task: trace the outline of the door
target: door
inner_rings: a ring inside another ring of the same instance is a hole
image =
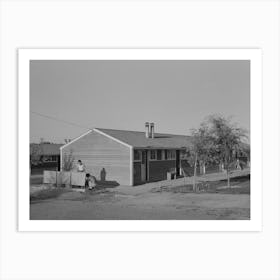
[[[176,176],[179,176],[180,174],[180,150],[176,150]]]

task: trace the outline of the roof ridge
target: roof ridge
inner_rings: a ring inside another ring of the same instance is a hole
[[[104,128],[100,128],[96,127],[96,129],[101,130],[101,131],[104,130],[118,131],[122,132],[126,132],[141,133],[145,134],[145,131],[128,130],[122,129],[118,129]],[[155,135],[159,134],[166,135],[176,136],[187,137],[191,137],[190,135],[176,134],[169,133],[159,132],[155,132]]]

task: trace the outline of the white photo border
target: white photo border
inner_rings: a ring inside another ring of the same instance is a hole
[[[136,231],[140,232],[147,231],[262,231],[262,53],[261,49],[177,49],[172,49],[18,49],[18,102],[19,106],[18,117],[18,167],[19,165],[18,184],[18,231],[96,231],[100,232],[109,231]],[[37,220],[30,220],[29,159],[29,118],[30,114],[29,103],[29,88],[30,60],[250,60],[250,128],[251,150],[251,180],[250,209],[250,220],[167,220],[163,221],[155,220]]]

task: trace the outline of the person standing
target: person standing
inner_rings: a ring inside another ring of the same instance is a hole
[[[78,160],[77,167],[77,171],[80,172],[85,172],[85,167],[81,160]]]

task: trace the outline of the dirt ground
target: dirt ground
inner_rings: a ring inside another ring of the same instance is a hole
[[[52,195],[46,190],[43,190],[50,195],[46,197],[36,196],[31,200],[30,207],[30,219],[39,220],[148,220],[166,220],[170,219],[177,220],[239,220],[250,219],[250,181],[247,176],[234,180],[230,191],[223,187],[224,181],[213,182],[207,192],[203,190],[198,193],[189,192],[189,186],[180,184],[180,181],[167,185],[163,182],[134,187],[119,186],[114,188],[103,188],[93,191],[87,191],[83,193],[71,190],[52,190]]]

